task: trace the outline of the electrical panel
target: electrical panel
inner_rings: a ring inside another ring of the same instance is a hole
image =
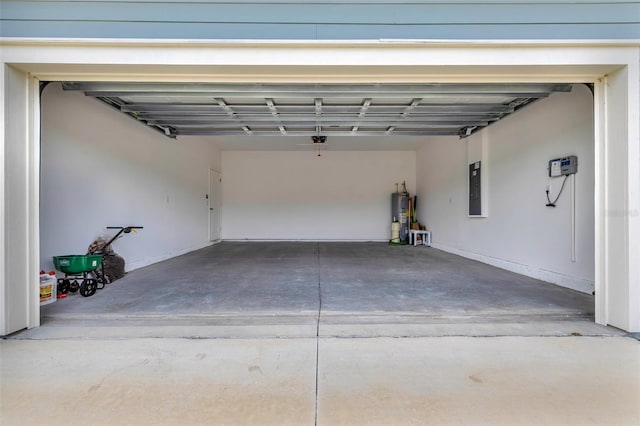
[[[548,168],[549,172],[549,177],[557,177],[565,175],[569,175],[577,173],[578,161],[577,156],[566,156],[568,157],[559,158],[550,160]]]
[[[469,216],[478,216],[482,214],[481,203],[481,162],[476,162],[469,165]]]

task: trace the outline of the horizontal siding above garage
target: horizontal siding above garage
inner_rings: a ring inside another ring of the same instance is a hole
[[[1,0],[0,5],[0,37],[136,38],[155,39],[282,39],[317,40],[400,39],[640,39],[640,2],[634,1],[504,1],[496,0],[489,2],[458,0],[454,2],[414,1],[399,2],[381,1],[279,1],[129,1],[72,0],[62,1],[27,1]]]

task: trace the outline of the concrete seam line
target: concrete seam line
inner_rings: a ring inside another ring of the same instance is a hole
[[[317,426],[318,422],[318,400],[319,378],[319,352],[320,336],[319,334],[320,320],[322,308],[321,281],[320,256],[320,242],[316,242],[317,263],[318,285],[318,308],[316,330],[316,358],[315,381],[315,395],[314,418],[314,425]]]

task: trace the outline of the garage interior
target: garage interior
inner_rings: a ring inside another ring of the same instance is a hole
[[[283,336],[318,335],[340,336],[521,333],[552,334],[573,329],[585,334],[600,332],[594,326],[594,196],[593,97],[589,87],[581,84],[248,84],[66,82],[49,84],[42,93],[41,263],[44,270],[52,270],[51,256],[81,252],[108,226],[144,225],[144,229],[114,242],[114,249],[127,260],[128,275],[87,298],[74,295],[41,308],[42,328],[32,333],[73,333],[76,326],[124,326],[203,326],[197,333],[247,333]],[[433,246],[391,246],[390,196],[403,182],[411,195],[417,195],[416,217],[432,234]],[[548,161],[570,155],[579,157],[579,172],[566,180],[548,177]],[[469,215],[469,165],[482,164],[481,211]],[[555,207],[547,206],[546,190],[559,197]]]

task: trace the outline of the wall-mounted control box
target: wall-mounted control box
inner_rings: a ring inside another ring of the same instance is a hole
[[[559,158],[550,160],[548,168],[549,172],[549,177],[557,177],[565,175],[569,175],[577,173],[578,161],[576,156],[566,156],[568,157]]]
[[[479,161],[469,165],[469,216],[482,216],[481,186],[481,162]]]

